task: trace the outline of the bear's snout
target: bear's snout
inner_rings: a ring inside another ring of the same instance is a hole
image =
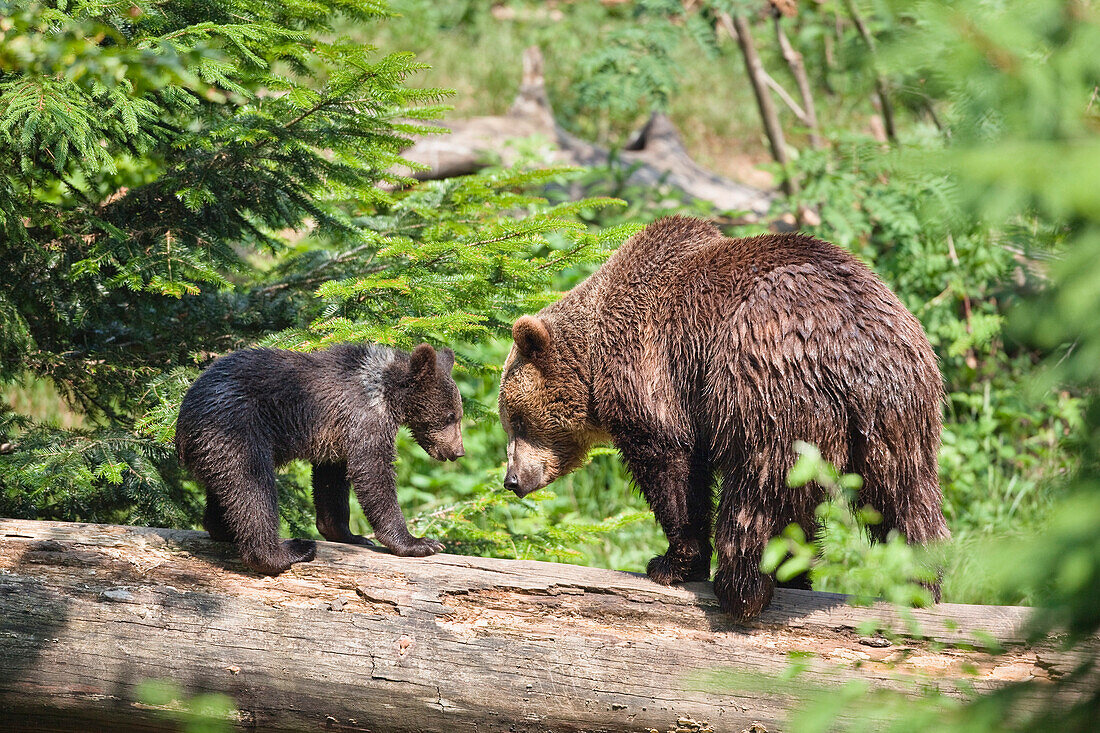
[[[459,423],[456,422],[440,430],[429,433],[425,449],[434,459],[442,461],[455,461],[464,456],[464,447]]]
[[[549,481],[545,481],[546,473],[544,465],[538,461],[523,462],[519,461],[509,461],[504,480],[504,487],[514,493],[521,498],[543,487]]]

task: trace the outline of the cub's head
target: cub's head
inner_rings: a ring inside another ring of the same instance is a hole
[[[499,412],[501,423],[509,438],[504,486],[521,497],[543,487],[580,466],[599,434],[589,420],[589,388],[583,379],[584,368],[566,344],[555,343],[553,333],[546,321],[537,317],[523,316],[513,326],[514,345],[505,362],[499,396]]]
[[[460,394],[451,374],[454,363],[454,352],[446,347],[437,351],[427,343],[422,343],[410,354],[409,375],[409,388],[406,394],[405,423],[410,429],[417,443],[435,460],[456,460],[464,455],[460,423],[462,415],[462,406]]]

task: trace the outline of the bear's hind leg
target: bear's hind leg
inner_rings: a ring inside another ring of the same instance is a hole
[[[727,495],[723,495],[719,505],[715,537],[718,556],[718,568],[714,578],[714,590],[723,611],[740,621],[751,619],[759,615],[771,600],[774,589],[774,579],[760,570],[763,549],[772,534],[766,513],[740,512],[737,518],[733,517],[735,509],[728,505]]]
[[[350,529],[350,518],[349,501],[351,485],[347,475],[347,462],[337,463],[314,463],[312,469],[312,485],[316,516],[316,525],[321,535],[328,541],[350,544],[373,546],[373,542],[365,537],[353,533]]]
[[[911,447],[889,449],[880,441],[867,441],[853,458],[853,470],[863,476],[864,485],[860,493],[860,502],[870,506],[881,514],[882,520],[869,528],[873,540],[877,542],[885,541],[890,531],[895,529],[901,533],[909,544],[920,544],[949,539],[950,533],[942,512],[942,494],[939,486],[935,446],[931,442],[922,449]],[[939,602],[941,597],[939,580],[924,584],[931,591],[934,601]]]
[[[652,580],[665,585],[709,579],[712,548],[710,539],[713,498],[710,485],[713,473],[703,459],[693,459],[691,453],[678,447],[661,451],[659,442],[637,437],[635,439],[620,441],[619,448],[635,482],[651,507],[669,542],[669,547],[665,554],[652,558],[647,566],[647,573]],[[638,432],[626,432],[638,437]]]
[[[295,563],[313,560],[317,546],[313,541],[298,539],[280,541],[278,534],[278,516],[276,484],[273,464],[270,458],[256,456],[243,459],[236,470],[223,470],[215,481],[207,484],[209,492],[217,496],[218,502],[224,509],[225,519],[236,542],[243,562],[248,567],[263,574],[278,575]]]
[[[231,542],[233,538],[225,517],[225,511],[215,494],[208,489],[204,514],[203,525],[212,540],[222,542]]]

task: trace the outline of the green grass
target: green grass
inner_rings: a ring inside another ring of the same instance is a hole
[[[523,49],[535,44],[543,51],[548,92],[561,124],[576,133],[607,145],[619,145],[648,118],[649,110],[640,106],[634,116],[604,124],[595,118],[569,115],[574,99],[571,87],[579,77],[579,60],[613,30],[631,25],[626,8],[608,8],[598,3],[577,3],[559,6],[561,15],[539,11],[540,4],[515,4],[515,18],[499,20],[473,3],[436,3],[425,0],[399,0],[392,5],[400,17],[381,25],[348,30],[386,52],[405,50],[415,52],[419,60],[433,67],[412,81],[416,86],[450,88],[457,92],[449,101],[455,108],[448,118],[504,114],[517,94],[522,72]],[[734,43],[728,38],[722,40],[717,58],[708,58],[696,42],[685,36],[672,53],[680,84],[668,110],[692,155],[701,164],[727,175],[744,174],[748,164],[769,162],[752,94]]]
[[[72,410],[52,383],[45,380],[27,380],[22,382],[4,387],[0,394],[0,404],[9,405],[14,412],[30,417],[36,421],[50,423],[65,429],[82,427],[86,427],[87,422],[83,415]]]

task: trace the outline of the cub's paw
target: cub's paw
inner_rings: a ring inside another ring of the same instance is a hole
[[[437,553],[445,549],[445,546],[440,542],[432,538],[426,537],[411,537],[403,542],[390,545],[391,551],[396,555],[406,557],[423,557]]]
[[[310,540],[296,539],[283,540],[273,547],[251,548],[241,548],[242,562],[248,567],[262,574],[269,575],[278,575],[289,569],[293,564],[313,560],[316,553],[316,543]]]
[[[289,539],[282,542],[282,546],[286,553],[290,564],[312,561],[316,555],[316,542],[311,540],[299,539]]]
[[[654,581],[663,585],[668,585],[684,582],[700,581],[709,579],[710,569],[710,560],[709,555],[705,557],[699,556],[688,559],[667,553],[651,559],[647,566],[647,575]]]

